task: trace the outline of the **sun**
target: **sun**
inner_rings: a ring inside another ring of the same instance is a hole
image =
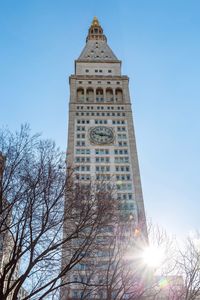
[[[142,254],[142,259],[145,264],[146,265],[153,268],[157,268],[157,267],[161,266],[162,263],[164,259],[164,253],[163,249],[162,249],[158,247],[153,246],[149,246],[145,248]]]

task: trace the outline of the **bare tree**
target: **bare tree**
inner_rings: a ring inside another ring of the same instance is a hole
[[[177,275],[181,276],[183,282],[181,287],[176,295],[173,299],[184,300],[192,300],[200,298],[200,233],[197,231],[193,237],[188,237],[178,248],[177,252],[176,263]]]
[[[78,292],[77,299],[87,300],[88,298],[93,299],[120,300],[125,299],[131,300],[142,299],[168,299],[163,297],[168,297],[174,294],[176,290],[174,284],[172,285],[172,281],[177,283],[177,276],[173,276],[175,265],[175,251],[173,241],[167,236],[166,232],[157,227],[151,225],[149,231],[150,241],[148,242],[145,235],[132,218],[121,221],[117,226],[110,227],[110,234],[104,231],[98,242],[99,246],[96,254],[92,253],[85,259],[86,268],[83,270],[77,270],[74,274],[74,285]],[[164,254],[164,258],[159,266],[149,267],[145,262],[142,255],[144,251],[151,244],[155,247],[163,248]],[[164,283],[168,282],[168,286],[164,287]],[[173,285],[173,292],[170,290]]]
[[[113,206],[112,195],[105,192],[102,187],[93,189],[90,182],[88,186],[73,182],[73,171],[68,171],[66,177],[65,162],[65,156],[56,147],[54,143],[48,140],[41,140],[38,135],[31,136],[28,126],[22,126],[20,132],[13,134],[7,130],[0,131],[1,168],[0,187],[0,219],[1,253],[0,260],[0,300],[10,299],[17,300],[23,285],[27,291],[21,299],[58,299],[58,288],[71,283],[62,278],[68,278],[67,275],[87,254],[92,249],[94,242],[102,227],[106,226],[112,219]],[[65,202],[66,195],[71,197]]]
[[[164,295],[170,299],[177,300],[194,300],[200,295],[200,239],[198,233],[195,239],[190,238],[178,251],[165,232],[151,225],[148,242],[142,228],[133,219],[119,220],[113,195],[113,189],[110,183],[104,182],[78,182],[74,178],[74,171],[71,167],[65,172],[65,155],[58,150],[54,143],[48,140],[41,140],[38,134],[31,136],[28,126],[22,126],[21,131],[13,134],[6,130],[0,130],[0,300],[14,300],[18,299],[23,286],[26,291],[20,300],[59,299],[59,291],[61,287],[61,299],[67,299],[71,297],[70,290],[75,287],[80,291],[79,299],[85,300],[89,298],[111,300],[158,299]],[[140,254],[149,243],[165,249],[165,259],[160,267],[153,268],[146,268]],[[160,283],[160,277],[168,280],[168,287],[165,291]]]

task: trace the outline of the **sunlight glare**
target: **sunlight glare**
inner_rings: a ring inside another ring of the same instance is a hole
[[[145,248],[143,253],[142,256],[144,262],[147,266],[152,267],[159,267],[161,265],[164,258],[164,253],[162,249],[154,246],[148,246],[150,247]]]

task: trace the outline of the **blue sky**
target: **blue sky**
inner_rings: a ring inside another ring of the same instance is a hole
[[[191,230],[200,228],[200,158],[200,123],[199,119],[200,105],[200,2],[191,0],[180,1],[176,0],[150,1],[140,0],[62,1],[41,0],[27,1],[0,0],[0,34],[1,38],[0,57],[0,127],[7,125],[12,130],[18,129],[22,123],[29,122],[33,132],[41,132],[43,136],[55,140],[62,150],[66,150],[68,101],[69,95],[68,76],[74,72],[74,61],[79,55],[84,46],[88,28],[94,16],[98,17],[113,51],[123,63],[122,72],[130,77],[130,91],[132,98],[138,151],[146,212],[148,217],[165,228],[170,232],[179,235],[188,234]]]

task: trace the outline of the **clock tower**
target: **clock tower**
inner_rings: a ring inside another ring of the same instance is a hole
[[[78,181],[86,183],[92,180],[101,180],[114,181],[116,188],[116,195],[122,215],[132,215],[136,223],[140,225],[144,235],[146,235],[146,222],[140,177],[137,154],[129,88],[129,78],[121,73],[121,62],[116,56],[108,45],[106,36],[105,36],[97,18],[95,16],[89,30],[86,40],[86,44],[79,57],[75,62],[75,74],[71,75],[69,80],[70,86],[69,119],[68,134],[67,165],[75,168],[75,176]]]

